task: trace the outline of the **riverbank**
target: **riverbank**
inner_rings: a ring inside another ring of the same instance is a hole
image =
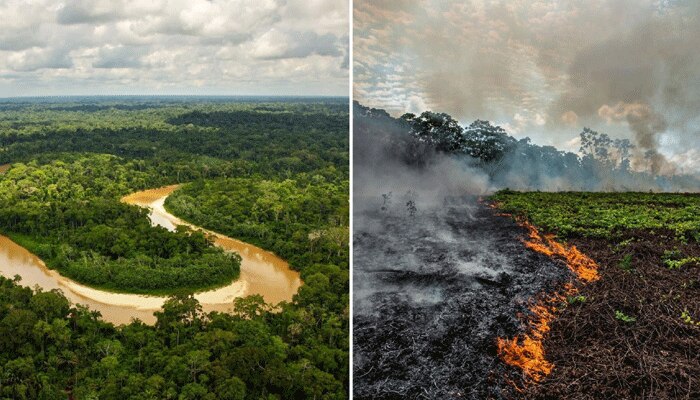
[[[113,292],[86,286],[60,275],[57,271],[49,269],[41,259],[7,237],[0,235],[0,274],[11,278],[17,275],[22,277],[21,284],[30,287],[38,286],[44,290],[60,289],[72,303],[87,305],[91,309],[101,312],[104,320],[117,324],[129,323],[132,318],[137,318],[148,324],[156,323],[152,312],[160,310],[168,296],[159,296]],[[268,303],[277,303],[281,301],[290,301],[301,285],[298,272],[289,270],[287,263],[271,253],[251,245],[211,232],[207,232],[215,237],[215,244],[227,251],[237,252],[241,257],[241,273],[239,279],[227,285],[211,290],[200,291],[195,296],[201,304],[204,311],[230,312],[234,298],[260,293]],[[161,225],[173,231],[177,225],[187,224],[165,211],[162,205],[166,197],[175,190],[178,186],[169,186],[135,193],[124,198],[124,202],[153,209],[150,215],[152,225]],[[198,228],[187,223],[194,229]]]
[[[182,220],[165,209],[164,204],[167,197],[181,186],[179,184],[138,192],[121,198],[126,203],[151,209],[149,217],[154,225],[158,225],[173,231],[178,225],[183,225],[196,230],[200,230],[212,238],[215,244],[227,251],[238,253],[242,258],[239,279],[230,285],[219,289],[198,294],[197,298],[202,302],[207,301],[213,302],[230,301],[237,297],[259,294],[269,303],[275,304],[281,301],[290,301],[302,283],[298,272],[290,269],[289,264],[275,254],[248,243],[214,232],[199,227]]]

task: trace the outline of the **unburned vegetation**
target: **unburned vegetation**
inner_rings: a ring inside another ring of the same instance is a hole
[[[0,276],[0,398],[81,399],[346,399],[349,383],[347,206],[348,190],[348,103],[344,98],[147,98],[82,98],[0,101],[0,163],[12,163],[0,173],[0,231],[40,256],[50,267],[89,286],[128,292],[173,294],[155,316],[155,327],[137,320],[118,327],[104,321],[99,312],[71,303],[60,292],[22,287],[24,281]],[[189,292],[229,283],[239,274],[239,258],[214,247],[204,234],[182,230],[172,232],[151,225],[147,211],[120,202],[121,197],[134,191],[183,183],[182,194],[175,195],[173,210],[183,218],[248,239],[288,259],[305,281],[291,301],[270,305],[259,294],[230,302],[235,313],[207,312]],[[313,243],[298,238],[317,229],[335,233]],[[218,221],[232,225],[227,230]]]

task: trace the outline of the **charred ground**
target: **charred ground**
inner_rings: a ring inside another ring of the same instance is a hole
[[[697,190],[700,184],[696,176],[662,177],[630,170],[626,160],[610,160],[599,155],[617,154],[608,137],[586,129],[581,135],[583,154],[564,153],[512,138],[502,129],[482,120],[463,128],[447,114],[427,112],[392,118],[386,111],[355,105],[353,142],[354,154],[354,394],[359,399],[426,398],[505,398],[574,399],[624,398],[699,398],[700,302],[698,267],[700,232],[700,197],[689,195],[657,195],[646,193],[520,193],[505,191],[494,196],[506,212],[521,216],[519,221],[530,221],[540,233],[557,234],[553,241],[577,245],[599,270],[593,282],[582,286],[564,263],[526,248],[527,228],[474,201],[436,206],[444,196],[490,193],[497,188],[514,187],[526,190]],[[551,297],[563,304],[550,304],[557,312],[538,344],[544,344],[546,362],[554,364],[550,374],[538,384],[524,381],[529,376],[499,359],[497,338],[519,341],[537,315],[534,306]],[[418,212],[412,213],[405,198],[394,212],[389,207],[380,212],[381,194],[409,189],[430,204],[417,204]],[[570,300],[567,285],[580,292]]]
[[[499,361],[496,348],[496,337],[516,335],[522,328],[518,314],[527,313],[530,302],[537,293],[553,290],[569,279],[570,273],[564,265],[526,249],[521,240],[526,231],[508,218],[472,199],[459,204],[448,204],[435,210],[411,214],[410,210],[369,212],[356,216],[354,242],[355,255],[354,378],[354,394],[357,399],[440,398],[508,398],[515,394],[507,379],[520,375]]]

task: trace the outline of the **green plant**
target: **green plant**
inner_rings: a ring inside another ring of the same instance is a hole
[[[696,321],[692,318],[686,308],[684,310],[681,315],[681,319],[682,319],[684,323],[691,325],[700,326],[700,321]]]
[[[678,249],[676,248],[672,250],[665,250],[662,256],[662,260],[666,261],[667,260],[678,260],[682,258],[683,258],[682,252]]]
[[[615,318],[626,323],[632,323],[636,321],[636,318],[632,316],[628,316],[621,311],[617,310],[615,312]]]
[[[634,242],[634,238],[630,238],[625,240],[624,240],[619,243],[615,246],[615,252],[623,250],[632,243]]]
[[[621,269],[627,271],[631,271],[632,269],[632,264],[631,266],[632,260],[632,255],[630,254],[626,254],[622,259],[618,265]]]
[[[678,259],[679,260],[670,259],[664,260],[664,264],[670,269],[679,269],[683,266],[687,264],[696,263],[700,263],[700,257],[686,257],[688,258]]]
[[[586,302],[586,297],[582,295],[578,295],[574,296],[567,296],[567,302],[570,306],[571,305],[578,303],[582,303]]]
[[[675,239],[689,242],[700,239],[700,233],[697,228],[700,223],[700,196],[691,196],[669,193],[636,193],[632,192],[618,193],[562,192],[524,192],[502,191],[492,196],[490,200],[498,202],[501,210],[517,216],[527,216],[528,220],[536,226],[557,234],[560,238],[581,237],[590,237],[606,239],[619,243],[614,249],[621,251],[631,243],[630,236],[624,233],[632,230],[641,230],[663,234],[671,230]]]

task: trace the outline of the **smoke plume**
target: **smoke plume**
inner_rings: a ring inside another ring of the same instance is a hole
[[[647,104],[618,102],[615,106],[611,107],[606,104],[600,107],[598,111],[599,116],[609,122],[626,121],[634,135],[635,142],[637,146],[634,159],[634,164],[637,170],[646,170],[647,163],[652,174],[674,175],[676,169],[663,155],[658,152],[658,135],[666,131],[667,123],[663,116],[655,111]]]
[[[591,135],[581,138],[586,144],[583,157],[570,152],[563,152],[553,147],[535,145],[526,140],[516,140],[501,129],[481,120],[465,128],[455,127],[449,116],[437,118],[432,122],[444,121],[444,126],[434,126],[426,131],[420,131],[422,125],[411,125],[442,114],[428,113],[406,119],[390,117],[385,111],[354,105],[354,189],[355,209],[360,213],[369,210],[388,209],[389,202],[403,206],[412,201],[430,209],[443,205],[446,198],[478,196],[502,189],[560,191],[666,191],[697,192],[700,188],[700,181],[696,176],[676,173],[675,166],[658,151],[658,135],[666,129],[667,121],[646,104],[621,102],[612,106],[604,105],[598,111],[599,117],[610,122],[627,124],[634,133],[638,145],[632,148],[627,141],[614,141],[604,135]],[[435,135],[434,140],[448,140],[441,145],[428,139],[432,128]],[[449,135],[441,129],[450,129]],[[461,139],[456,130],[461,129]]]
[[[688,1],[624,0],[595,0],[587,2],[546,1],[459,1],[417,0],[381,1],[357,0],[356,5],[355,49],[356,65],[355,96],[361,103],[384,108],[396,116],[408,111],[417,113],[416,104],[424,103],[424,108],[447,112],[464,123],[477,119],[487,119],[505,127],[517,137],[530,136],[534,142],[574,151],[570,144],[584,126],[620,139],[630,138],[637,148],[633,158],[633,168],[644,168],[658,174],[700,173],[700,160],[693,161],[692,153],[700,144],[700,54],[700,3]]]
[[[354,208],[357,215],[369,210],[378,210],[383,204],[382,194],[392,196],[387,201],[402,208],[411,196],[420,208],[431,208],[441,205],[445,198],[480,195],[489,191],[489,179],[484,173],[459,160],[436,152],[428,146],[421,146],[407,134],[407,127],[402,126],[380,110],[367,110],[355,105],[354,116],[353,149],[354,153],[353,188]],[[381,113],[377,116],[368,116],[372,111]]]

